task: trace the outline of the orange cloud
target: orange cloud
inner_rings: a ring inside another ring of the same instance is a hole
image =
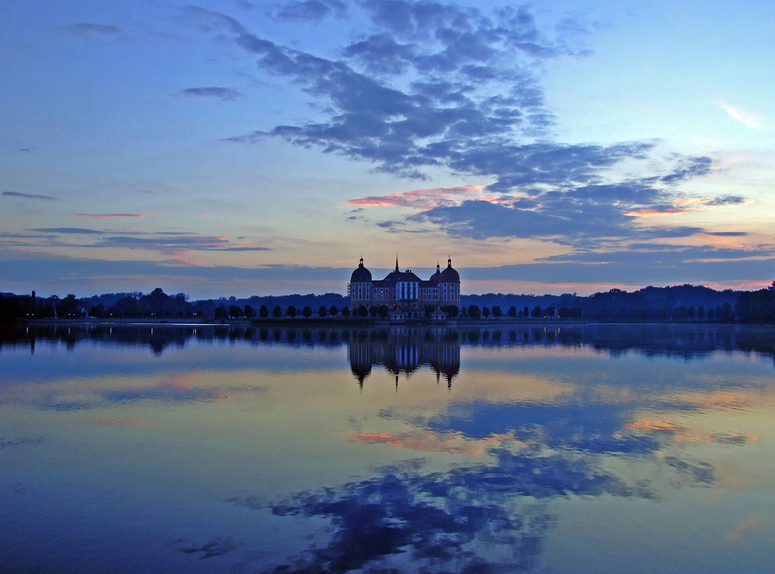
[[[428,431],[411,431],[398,433],[371,433],[363,432],[346,435],[347,442],[356,443],[383,444],[398,448],[403,448],[427,452],[444,452],[452,454],[467,454],[477,456],[485,455],[484,445],[465,440],[457,436],[441,435]]]
[[[130,218],[142,218],[159,215],[161,214],[157,213],[131,214],[95,214],[79,213],[77,214],[73,214],[73,217],[79,217],[101,219],[107,219]]]
[[[428,209],[444,205],[458,204],[474,195],[482,194],[483,185],[464,186],[435,188],[430,188],[386,195],[355,198],[348,200],[346,204],[362,207],[403,207],[415,209]]]
[[[727,537],[731,540],[736,540],[745,533],[752,530],[760,530],[765,522],[762,516],[755,516],[749,520],[734,527],[729,531]]]

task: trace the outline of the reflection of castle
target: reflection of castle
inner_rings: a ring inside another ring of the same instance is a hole
[[[395,269],[382,280],[373,280],[370,272],[363,264],[362,257],[358,267],[353,271],[348,288],[351,308],[356,309],[361,306],[368,307],[372,305],[380,306],[384,305],[393,310],[400,310],[412,317],[417,317],[423,314],[426,304],[436,309],[451,305],[460,308],[460,278],[458,272],[452,268],[451,259],[448,259],[448,266],[442,271],[438,265],[435,273],[426,281],[422,280],[410,270],[400,272],[397,257]]]
[[[460,372],[460,341],[457,331],[442,329],[417,330],[393,328],[388,331],[366,331],[353,334],[349,342],[349,358],[351,369],[361,386],[371,372],[374,365],[380,365],[396,376],[397,385],[400,372],[408,376],[424,365],[428,365],[436,373],[437,381],[443,376],[450,388],[453,378]]]

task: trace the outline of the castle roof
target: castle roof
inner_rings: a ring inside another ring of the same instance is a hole
[[[359,265],[353,272],[351,276],[351,283],[355,283],[372,282],[372,277],[371,273],[363,264],[363,258],[361,257]]]
[[[442,271],[440,276],[439,283],[460,283],[460,278],[458,272],[452,267],[451,262],[451,257],[448,260],[448,267]]]

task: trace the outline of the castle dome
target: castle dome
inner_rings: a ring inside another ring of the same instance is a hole
[[[452,268],[451,261],[451,257],[448,261],[448,267],[442,271],[440,275],[439,282],[444,283],[460,283],[460,278],[458,272]]]
[[[429,281],[433,281],[438,282],[440,281],[441,275],[440,266],[437,264],[436,270],[434,274],[429,278]]]
[[[363,258],[361,257],[358,268],[353,271],[350,282],[355,283],[372,282],[372,277],[371,273],[363,264]]]

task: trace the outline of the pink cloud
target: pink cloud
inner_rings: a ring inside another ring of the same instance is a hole
[[[429,209],[440,206],[458,204],[472,196],[481,196],[483,185],[464,186],[435,188],[430,188],[386,195],[355,198],[348,200],[346,204],[362,207],[404,207],[414,209]]]
[[[142,218],[159,215],[159,213],[131,214],[94,214],[80,213],[78,214],[73,214],[73,217],[79,217],[101,219],[133,218]]]

